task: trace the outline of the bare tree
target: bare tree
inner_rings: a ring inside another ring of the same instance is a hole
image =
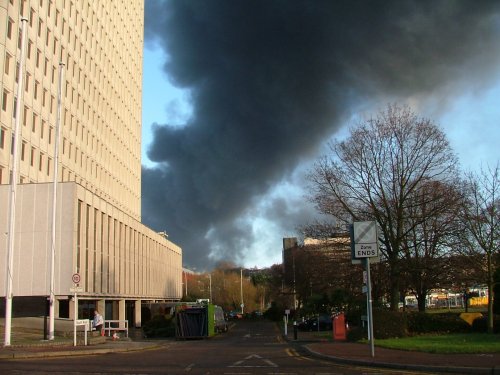
[[[400,262],[401,252],[408,233],[412,228],[407,227],[406,216],[410,207],[416,204],[413,199],[413,193],[422,183],[430,181],[440,181],[445,184],[450,182],[457,174],[457,159],[452,151],[444,134],[434,123],[427,119],[420,118],[409,108],[390,104],[385,111],[381,111],[377,117],[366,119],[350,130],[350,135],[345,141],[336,141],[330,144],[332,155],[319,160],[309,176],[312,186],[313,200],[320,212],[331,215],[338,221],[348,225],[351,221],[376,220],[381,230],[382,251],[389,265],[390,273],[390,298],[391,308],[396,310],[399,302]]]
[[[460,191],[454,186],[444,185],[439,182],[431,181],[423,184],[412,193],[414,205],[408,207],[408,211],[405,220],[408,231],[402,249],[402,267],[406,276],[406,289],[414,294],[418,302],[418,311],[425,311],[426,305],[426,298],[429,291],[440,285],[447,285],[451,271],[450,266],[450,248],[456,241],[457,232],[461,229],[458,218],[461,199]]]
[[[493,276],[495,267],[494,262],[494,255],[500,253],[500,165],[498,161],[495,167],[482,169],[477,173],[471,172],[466,175],[466,182],[467,184],[465,198],[463,204],[463,212],[462,217],[466,232],[463,238],[464,248],[472,254],[480,254],[484,255],[484,263],[488,289],[488,332],[493,332],[493,293],[494,281]]]

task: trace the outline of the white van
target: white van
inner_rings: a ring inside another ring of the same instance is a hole
[[[226,320],[225,317],[223,309],[219,306],[214,306],[214,327],[216,332],[227,332],[228,330],[228,325]]]

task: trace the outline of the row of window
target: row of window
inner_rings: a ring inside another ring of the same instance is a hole
[[[176,289],[180,287],[180,281],[174,276],[166,276],[176,274],[181,265],[180,254],[166,248],[139,231],[79,200],[77,214],[78,220],[77,231],[76,260],[77,272],[83,276],[83,283],[87,292],[102,293],[145,295],[162,295],[166,292],[170,295],[175,295]],[[165,291],[165,285],[169,285],[170,290]],[[171,278],[170,282],[166,282],[165,277]]]
[[[26,91],[22,124],[27,127],[31,126],[32,136],[22,133],[44,155],[51,152],[51,148],[56,110],[55,85],[57,81],[57,62],[65,61],[65,81],[63,87],[63,118],[62,163],[76,170],[83,170],[86,181],[95,181],[95,185],[102,185],[107,193],[114,196],[113,201],[125,198],[128,202],[137,200],[140,189],[140,95],[142,38],[136,36],[142,35],[142,2],[101,2],[62,0],[64,4],[46,0],[37,7],[35,1],[12,0],[7,27],[7,35],[11,42],[7,44],[4,73],[11,77],[17,74],[14,52],[8,49],[15,46],[14,41],[20,46],[19,32],[16,40],[16,24],[13,9],[21,9],[21,15],[28,18],[27,60],[24,87]],[[13,92],[14,86],[4,87],[1,106],[4,113],[15,115],[16,96]],[[37,138],[49,140],[41,145]]]
[[[125,107],[129,113],[120,113],[123,111],[116,111],[110,103],[106,103],[108,107],[113,108],[113,111],[118,119],[118,123],[125,123],[123,120],[133,118],[137,123],[139,114],[134,108],[140,108],[139,97],[138,95],[140,83],[135,72],[139,71],[139,66],[134,66],[134,73],[129,68],[126,81],[123,76],[112,72],[118,72],[112,61],[120,61],[122,64],[130,59],[122,59],[118,56],[112,59],[107,58],[101,63],[96,64],[93,58],[81,44],[79,44],[79,51],[80,58],[90,69],[91,76],[95,76],[95,82],[106,82],[105,89],[108,92],[103,92],[92,84],[91,80],[85,74],[82,80],[82,70],[75,61],[71,59],[69,54],[66,54],[66,61],[67,71],[72,70],[72,77],[77,79],[79,85],[83,79],[83,89],[87,94],[90,102],[97,103],[101,103],[105,97],[112,97],[121,102],[128,105]],[[82,111],[83,116],[89,117],[90,111],[90,107],[80,95],[75,93],[74,86],[71,90],[71,103],[77,103],[78,110]],[[51,64],[48,58],[45,58],[43,69],[44,77],[51,73],[51,83],[54,84],[56,73],[56,67]],[[44,53],[39,49],[37,49],[35,59],[35,66],[40,69]],[[5,72],[9,75],[12,57],[6,54]],[[28,60],[32,59],[32,51],[34,43],[29,39],[27,51]],[[59,43],[55,36],[52,45],[52,54],[56,56]],[[8,28],[8,38],[12,38],[13,19],[9,19]],[[40,82],[34,82],[35,100],[38,100]],[[47,32],[45,40],[46,45],[48,48],[51,38],[51,31],[47,27]],[[98,57],[106,56],[105,49],[100,45]],[[30,76],[28,72],[26,79],[26,91],[30,85]],[[60,46],[60,60],[63,60],[64,52],[64,47]],[[103,71],[109,72],[113,76],[105,79]],[[65,94],[68,98],[69,90],[67,81]],[[130,83],[135,82],[134,87],[130,88]],[[44,96],[43,100],[46,101],[45,95],[46,90],[44,88]],[[76,45],[76,35],[74,35],[74,44]],[[39,26],[39,36],[41,36],[41,30]],[[44,22],[40,20],[39,24],[40,25]],[[97,69],[98,65],[103,69]],[[17,44],[20,45],[20,39]],[[110,49],[112,52],[116,49]],[[72,68],[69,67],[72,62]]]

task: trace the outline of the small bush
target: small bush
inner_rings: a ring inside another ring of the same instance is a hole
[[[472,331],[478,333],[483,333],[487,332],[488,325],[487,320],[488,319],[484,316],[479,318],[474,319],[474,320],[472,324]]]
[[[472,324],[472,331],[474,332],[483,333],[487,332],[488,328],[487,316],[483,316],[483,317],[475,319]],[[500,333],[500,315],[494,315],[493,328],[493,333],[498,334]]]
[[[274,302],[272,302],[271,307],[265,311],[263,316],[273,321],[279,322],[279,321],[283,320],[283,314],[284,310],[285,309],[280,306],[279,306]]]
[[[350,328],[347,332],[347,341],[352,342],[357,342],[364,339],[367,339],[367,329],[362,327],[352,327],[354,328]]]
[[[469,324],[459,317],[459,315],[455,313],[431,314],[419,312],[413,312],[408,314],[408,331],[412,334],[441,333],[465,333],[470,332],[470,328]]]
[[[172,318],[168,318],[163,315],[156,315],[148,322],[143,326],[144,335],[149,338],[158,337],[171,337],[175,336],[175,326]]]
[[[377,310],[379,309],[373,311],[373,321],[374,337],[377,339],[382,339],[398,337],[403,337],[407,336],[407,332],[406,325],[407,325],[405,313],[386,310]]]

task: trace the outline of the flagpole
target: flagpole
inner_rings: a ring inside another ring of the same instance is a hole
[[[23,84],[25,56],[25,46],[26,24],[28,20],[25,18],[21,18],[21,42],[19,62],[17,74],[18,78],[17,94],[17,99],[15,109],[15,126],[12,139],[13,139],[12,170],[10,181],[9,204],[9,221],[8,238],[6,283],[5,306],[5,319],[4,346],[11,346],[12,307],[13,291],[14,246],[16,207],[16,198],[19,170],[19,146],[22,141],[22,135],[20,126],[22,97],[24,84]]]
[[[52,218],[51,258],[50,281],[49,312],[49,340],[54,340],[55,322],[55,264],[56,242],[56,228],[57,206],[58,164],[59,166],[59,148],[61,129],[62,99],[62,88],[64,73],[64,62],[59,62],[59,82],[57,104],[57,113],[55,134],[56,132],[54,155],[53,191]]]

